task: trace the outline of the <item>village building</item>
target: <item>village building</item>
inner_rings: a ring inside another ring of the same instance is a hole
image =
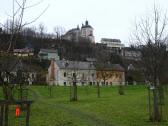
[[[39,53],[38,54],[39,59],[42,60],[49,60],[54,59],[55,60],[59,60],[60,58],[58,54],[58,50],[54,49],[40,49]]]
[[[64,86],[72,84],[74,81],[78,84],[76,85],[95,85],[98,83],[100,83],[100,85],[116,85],[125,84],[125,72],[123,67],[118,64],[116,64],[108,65],[108,66],[104,68],[98,67],[97,69],[93,63],[94,62],[85,62],[73,61],[57,60],[52,60],[50,65],[48,69],[47,79],[47,83],[50,85],[60,85]]]
[[[78,85],[82,85],[89,84],[91,85],[96,83],[96,70],[94,66],[91,62],[84,62],[74,61],[56,60],[52,60],[51,63],[50,68],[49,66],[47,77],[47,81],[49,85],[64,85],[64,86],[68,85],[68,86],[74,82],[74,80],[77,84]]]
[[[124,49],[123,58],[127,60],[139,61],[141,58],[141,52],[137,49],[129,47],[125,47]]]
[[[123,45],[125,44],[122,44],[120,39],[114,39],[106,38],[102,38],[101,41],[102,44],[106,45],[109,52],[115,53],[121,55],[123,55],[123,50],[125,46]]]
[[[30,48],[25,48],[21,49],[15,49],[14,48],[13,53],[15,56],[24,57],[33,56],[34,54],[34,49]]]
[[[118,85],[125,84],[125,71],[123,67],[121,65],[117,64],[107,64],[103,67],[101,66],[97,66],[96,70],[97,82],[98,83],[101,85]]]
[[[12,84],[18,84],[18,81],[21,81],[21,83],[29,85],[33,84],[36,81],[37,77],[37,72],[34,68],[34,67],[29,64],[27,64],[23,62],[20,60],[13,60],[13,63],[12,61],[9,65],[8,63],[8,68],[5,70],[2,69],[1,74],[0,72],[1,76],[3,76],[4,81],[8,81]],[[6,71],[8,71],[9,72],[11,77],[10,77],[6,75]]]

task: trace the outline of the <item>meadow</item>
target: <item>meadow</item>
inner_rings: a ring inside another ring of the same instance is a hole
[[[69,102],[70,92],[70,87],[53,86],[51,89],[51,96],[50,91],[48,86],[29,86],[29,94],[28,98],[34,101],[31,107],[30,126],[168,126],[168,95],[166,95],[166,103],[163,114],[164,114],[164,120],[158,123],[149,121],[148,110],[148,92],[146,86],[140,85],[142,86],[125,86],[125,95],[118,95],[118,87],[112,86],[108,87],[104,86],[100,88],[101,97],[97,99],[97,88],[93,86],[84,86],[78,87],[78,101],[74,102]],[[22,112],[22,116],[19,118],[14,117],[14,113],[15,108],[10,110],[10,117],[9,122],[10,126],[18,126],[24,125],[24,112]]]

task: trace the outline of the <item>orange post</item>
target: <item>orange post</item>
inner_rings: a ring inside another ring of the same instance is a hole
[[[19,117],[21,113],[21,111],[20,106],[16,106],[16,110],[15,113],[16,117]]]

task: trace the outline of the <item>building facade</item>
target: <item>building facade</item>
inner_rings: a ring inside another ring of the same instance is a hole
[[[98,83],[101,85],[118,85],[125,84],[125,71],[123,67],[118,64],[113,64],[111,65],[106,65],[105,67],[101,67],[97,68],[96,72],[97,80],[96,78],[97,82]]]
[[[122,44],[120,39],[114,39],[106,38],[102,38],[101,41],[102,44],[106,45],[108,50],[113,53],[117,53],[118,54],[123,55],[123,50],[125,46],[123,45],[125,44]]]
[[[59,60],[60,58],[58,54],[58,51],[54,49],[40,49],[39,54],[38,52],[38,57],[43,60],[51,60],[52,59]]]
[[[93,64],[89,62],[85,62],[71,61],[67,61],[61,60],[57,61],[53,60],[52,59],[50,67],[48,69],[47,79],[47,83],[50,85],[61,85],[68,86],[74,82],[74,81],[79,85],[91,84],[95,84],[96,82],[96,70]]]
[[[14,55],[20,57],[24,57],[33,56],[34,54],[34,49],[28,48],[25,48],[21,49],[14,49],[13,52]]]
[[[95,85],[98,83],[101,85],[115,85],[124,84],[125,82],[125,73],[123,68],[118,64],[113,64],[112,66],[105,68],[102,69],[94,67],[96,66],[91,62],[86,62],[72,61],[68,61],[60,60],[58,61],[52,60],[49,69],[48,67],[47,82],[50,85],[61,85],[68,86],[74,82],[76,82],[78,86],[79,85]],[[105,75],[105,79],[104,77]]]
[[[127,60],[130,60],[137,61],[141,59],[141,52],[138,50],[134,48],[126,47],[124,49],[123,58]]]
[[[120,48],[120,49],[124,48],[124,44],[122,44],[120,39],[114,39],[106,38],[102,38],[101,41],[102,44],[106,44],[108,48],[109,47],[116,48]]]
[[[80,40],[80,39],[84,39],[89,40],[89,41],[94,43],[95,41],[94,35],[93,34],[93,30],[94,30],[92,26],[88,24],[90,23],[86,20],[84,25],[83,23],[80,29],[78,25],[77,28],[74,28],[70,30],[67,32],[66,33],[66,34],[62,36],[62,39],[73,41],[77,41],[76,42]]]

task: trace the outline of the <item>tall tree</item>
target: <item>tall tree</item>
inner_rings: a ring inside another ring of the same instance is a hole
[[[167,16],[166,14],[162,15],[164,13],[161,11],[154,5],[153,13],[147,17],[143,18],[140,19],[139,23],[136,24],[136,29],[133,35],[135,42],[136,40],[137,48],[140,50],[141,54],[141,59],[139,63],[141,65],[141,69],[143,72],[146,78],[145,78],[149,85],[149,83],[150,83],[153,96],[153,115],[149,118],[155,121],[161,121],[162,119],[162,111],[160,108],[160,100],[164,98],[159,96],[163,96],[163,80],[162,76],[166,74],[165,70],[167,61],[166,62],[167,57],[167,53],[166,50],[168,34],[167,33]]]
[[[42,14],[47,10],[48,6],[35,18],[30,21],[24,19],[25,13],[26,10],[36,6],[37,4],[32,5],[28,6],[27,3],[28,0],[23,0],[19,1],[15,0],[12,0],[12,13],[9,17],[10,23],[9,27],[1,23],[4,28],[6,28],[10,36],[10,38],[8,42],[8,46],[4,53],[0,55],[0,61],[2,61],[2,63],[0,66],[0,80],[3,86],[3,92],[5,100],[13,100],[12,91],[13,84],[13,80],[17,79],[18,77],[10,73],[12,72],[15,65],[12,59],[13,57],[11,52],[12,52],[18,39],[18,36],[24,27],[31,24],[41,17]],[[6,119],[5,122],[5,126],[9,125],[8,124],[8,116],[9,108],[7,104],[5,107],[5,115]],[[6,64],[10,64],[13,63],[13,67],[9,68],[10,67]],[[18,60],[17,58],[16,60]],[[6,60],[3,60],[4,59]]]

